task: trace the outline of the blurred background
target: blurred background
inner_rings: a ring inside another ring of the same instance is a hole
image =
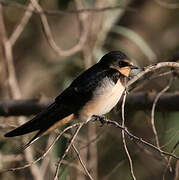
[[[173,0],[73,0],[40,0],[12,0],[4,1],[0,0],[0,100],[17,99],[32,99],[36,98],[42,101],[54,98],[67,87],[76,76],[95,63],[106,53],[112,50],[121,50],[131,58],[135,64],[141,67],[164,61],[177,61],[179,56],[179,0]],[[28,134],[25,138],[20,137],[9,139],[3,138],[3,134],[29,119],[34,115],[26,117],[10,116],[6,117],[0,116],[0,180],[53,179],[57,162],[63,153],[68,144],[68,138],[63,137],[55,144],[46,158],[28,168],[16,171],[1,173],[3,169],[22,166],[38,158],[56,135],[58,131],[42,138],[24,153],[20,149],[27,139],[33,136]],[[125,180],[132,179],[128,160],[121,139],[121,131],[110,126],[101,126],[100,124],[91,122],[82,129],[75,142],[81,156],[93,178],[101,180]],[[134,142],[126,138],[129,151],[133,162],[134,174],[140,180],[179,179],[179,162],[173,159],[171,161],[171,168],[166,169],[167,161],[158,153],[140,144]],[[179,113],[174,110],[167,111],[160,109],[155,112],[155,123],[160,145],[163,150],[170,152],[179,139]],[[125,124],[132,133],[154,144],[155,140],[151,124],[151,106],[146,109],[135,110],[135,108],[125,109],[126,120]],[[76,154],[72,148],[66,157],[60,170],[59,179],[66,180],[77,180],[89,179],[80,164]],[[172,73],[148,81],[142,83],[130,93],[143,92],[150,94],[160,92],[168,83]],[[110,119],[121,122],[121,107],[117,106],[108,116]],[[175,78],[167,92],[176,93],[179,87],[179,80]],[[179,156],[179,148],[175,148],[175,153]],[[162,73],[169,70],[165,70],[156,73]],[[66,137],[71,136],[69,131]],[[37,13],[44,10],[45,13]],[[85,9],[79,12],[78,9]]]

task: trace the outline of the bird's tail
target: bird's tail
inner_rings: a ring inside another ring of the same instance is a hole
[[[63,125],[64,125],[69,122],[74,118],[74,114],[72,114],[62,119],[55,123],[51,126],[46,127],[48,128],[43,128],[39,130],[35,136],[23,147],[23,151],[24,150],[36,141],[43,135],[47,134],[52,131],[62,126]]]
[[[48,108],[41,112],[35,117],[31,120],[27,122],[21,126],[9,132],[4,135],[6,137],[11,137],[23,135],[38,130],[37,134],[25,145],[23,149],[25,149],[38,139],[43,135],[67,123],[72,120],[74,115],[66,108],[65,107],[60,105],[55,102],[48,107]]]

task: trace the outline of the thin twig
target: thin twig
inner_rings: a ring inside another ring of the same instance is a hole
[[[172,159],[172,157],[169,157],[167,163],[166,167],[163,174],[163,180],[165,180],[165,176],[168,168],[171,168],[171,164],[170,166]],[[171,152],[172,153],[174,153],[175,152],[178,145],[179,145],[179,141],[178,141],[173,148]],[[169,171],[172,172],[172,169]]]
[[[75,146],[76,145],[72,144],[73,149],[74,149],[81,164],[86,173],[90,180],[94,180],[93,179],[89,172],[82,159],[79,152]]]
[[[0,7],[0,25],[2,33],[3,39],[4,54],[4,58],[6,62],[6,68],[8,72],[8,82],[9,88],[11,92],[11,95],[13,99],[21,99],[22,97],[22,96],[19,85],[17,79],[14,65],[13,54],[12,49],[13,47],[11,43],[8,38],[4,21],[3,14],[3,10],[1,4]],[[37,165],[30,167],[30,171],[34,179],[41,180],[42,178],[41,174],[39,174],[39,169]],[[24,155],[25,159],[29,162],[33,160],[33,151],[31,147],[26,151],[24,151]],[[21,124],[21,123],[25,123],[25,118],[23,117],[19,117],[18,119],[18,123]],[[25,142],[26,140],[25,136],[24,138],[23,136],[22,141]]]
[[[15,45],[16,40],[17,40],[24,29],[26,25],[31,17],[34,9],[31,3],[30,2],[27,8],[32,10],[30,11],[26,10],[22,18],[21,19],[20,23],[18,24],[13,32],[9,38],[9,41],[13,47],[14,43]]]
[[[155,108],[159,99],[163,93],[165,93],[170,87],[173,81],[173,76],[172,76],[169,82],[166,87],[159,92],[155,99],[153,103],[151,114],[151,123],[153,132],[155,137],[155,141],[158,148],[160,148],[159,140],[157,132],[155,125],[155,121],[154,117],[155,113]]]
[[[18,167],[14,168],[5,169],[0,171],[0,174],[8,171],[15,171],[27,168],[41,160],[47,155],[54,145],[65,132],[75,127],[77,127],[81,124],[79,123],[75,123],[77,124],[74,124],[70,126],[69,126],[62,131],[54,140],[44,153],[38,158],[36,160],[29,163],[23,166]]]
[[[128,136],[131,139],[139,142],[165,155],[170,156],[178,160],[179,160],[179,157],[172,153],[169,153],[162,150],[152,144],[147,142],[141,138],[138,137],[129,132],[126,128],[122,126],[115,121],[114,121],[107,119],[103,119],[104,123],[111,125],[120,129],[124,131]],[[69,126],[62,131],[55,139],[48,149],[36,160],[23,166],[15,168],[11,168],[2,170],[0,172],[1,173],[9,171],[14,171],[24,169],[31,166],[32,165],[36,163],[45,157],[49,152],[53,146],[63,134],[64,133],[70,129],[74,128],[75,127],[79,127],[81,123],[77,123],[70,126]],[[95,120],[99,120],[95,118],[97,117],[92,117],[92,120],[97,121]]]
[[[155,75],[157,76],[153,76],[150,78],[147,79],[151,80],[161,77],[169,75],[174,73],[178,71],[176,70],[172,70],[165,72]]]
[[[50,158],[51,160],[50,155],[49,153],[46,157],[46,158],[43,159],[40,166],[40,172],[42,176],[43,179],[45,179],[45,176],[48,169],[50,162]],[[48,139],[46,147],[49,147],[53,141],[54,138],[53,134],[50,134],[48,138]]]
[[[13,59],[12,46],[7,36],[6,29],[3,17],[3,10],[1,5],[0,7],[0,22],[1,32],[4,49],[4,56],[6,63],[6,68],[8,72],[7,71],[8,77],[8,82],[9,88],[11,92],[11,95],[13,99],[20,99],[21,97],[21,93],[17,82],[16,73],[15,71]]]
[[[86,122],[81,122],[83,123],[79,123],[79,126],[71,139],[71,140],[64,153],[60,160],[58,162],[55,173],[54,178],[54,180],[58,180],[58,176],[60,167],[62,163],[62,162],[70,149],[78,133],[82,127],[85,123]]]
[[[127,146],[125,138],[125,131],[122,131],[122,139],[125,151],[127,155],[129,161],[130,167],[131,175],[133,179],[134,180],[136,180],[136,178],[134,174],[134,171],[131,157],[130,156]],[[125,127],[125,108],[124,110],[125,106],[125,103],[127,94],[127,90],[126,92],[125,90],[122,104],[122,126]]]
[[[36,0],[31,0],[32,5],[34,6],[39,13],[41,19],[41,20],[43,27],[44,32],[49,44],[52,49],[58,56],[65,57],[70,56],[80,51],[83,47],[87,39],[88,29],[83,26],[81,35],[80,35],[78,43],[73,47],[67,50],[62,50],[56,43],[54,39],[48,22],[47,19],[46,15],[44,13],[40,13],[41,12],[43,11],[41,7]]]
[[[141,88],[145,86],[145,83],[146,85],[149,81],[162,77],[175,73],[178,73],[179,70],[175,69],[176,70],[172,70],[165,72],[155,75],[153,75],[149,77],[144,77],[146,78],[142,80],[144,81],[142,81],[137,84],[138,85],[133,88],[132,89],[133,93],[134,91],[137,92],[135,91],[141,90]]]
[[[179,63],[177,62],[160,62],[162,63],[158,63],[144,68],[142,72],[139,73],[135,76],[127,83],[126,88],[133,84],[134,83],[146,74],[152,71],[154,71],[161,68],[168,67],[179,68]]]
[[[179,160],[179,157],[172,153],[167,152],[162,150],[154,145],[144,140],[143,139],[136,136],[129,132],[126,127],[124,127],[117,122],[112,120],[110,120],[106,118],[104,120],[102,117],[102,122],[108,124],[109,126],[109,124],[114,126],[115,127],[120,129],[123,130],[130,139],[134,140],[143,144],[146,146],[150,147],[151,149],[156,150],[156,151],[165,155],[170,156],[178,160]],[[93,120],[95,121],[100,119],[95,116],[93,116]]]
[[[74,10],[59,10],[55,11],[55,10],[52,11],[48,10],[44,10],[40,12],[39,12],[36,10],[29,8],[26,6],[16,2],[15,1],[1,0],[0,3],[3,6],[10,6],[15,8],[19,8],[24,10],[27,11],[32,12],[36,14],[44,14],[50,16],[56,16],[66,14],[71,14],[88,13],[99,13],[107,11],[115,10],[124,9],[127,11],[136,12],[136,9],[121,5],[111,6],[104,7],[100,8],[89,8]]]
[[[161,148],[159,142],[159,140],[157,132],[155,125],[155,117],[154,119],[155,112],[155,108],[159,99],[163,93],[165,93],[170,87],[173,81],[173,77],[172,75],[169,81],[169,82],[166,87],[159,92],[155,99],[153,103],[151,114],[151,121],[152,129],[154,134],[156,145],[159,149]],[[167,157],[162,154],[160,155],[163,156],[166,161],[169,161]],[[168,164],[167,167],[169,167],[170,171],[172,171],[172,169],[169,163],[166,164]]]

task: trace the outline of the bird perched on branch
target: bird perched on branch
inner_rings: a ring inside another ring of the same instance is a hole
[[[11,137],[23,135],[34,131],[38,131],[36,135],[25,145],[25,149],[26,148],[42,136],[50,132],[75,119],[78,119],[84,121],[89,121],[93,115],[97,115],[101,116],[109,112],[117,103],[120,99],[125,89],[125,78],[128,77],[132,69],[138,69],[130,60],[125,54],[120,51],[112,51],[103,56],[100,61],[84,72],[74,80],[68,88],[63,91],[60,95],[56,97],[54,102],[32,119],[21,126],[5,134],[5,137]]]

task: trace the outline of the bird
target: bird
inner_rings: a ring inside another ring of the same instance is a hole
[[[104,55],[99,61],[76,78],[72,82],[62,93],[55,98],[53,103],[39,113],[32,119],[20,126],[4,135],[6,137],[10,137],[19,136],[36,131],[38,132],[35,135],[24,147],[25,150],[28,147],[42,136],[47,134],[64,125],[76,119],[87,122],[91,119],[93,115],[102,116],[111,111],[112,108],[117,104],[121,97],[125,89],[125,79],[129,77],[131,70],[139,68],[134,66],[132,62],[128,56],[122,52],[118,50],[119,51],[112,51]]]

